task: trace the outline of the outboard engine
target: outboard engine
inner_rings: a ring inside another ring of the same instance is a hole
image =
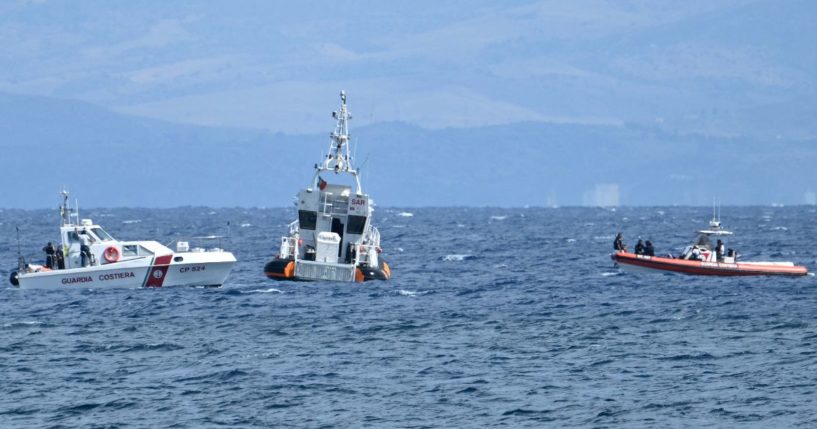
[[[19,286],[18,273],[18,272],[19,271],[15,270],[11,272],[9,280],[12,285],[16,287]]]

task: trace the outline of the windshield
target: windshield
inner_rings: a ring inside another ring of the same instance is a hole
[[[101,241],[114,241],[114,239],[106,232],[101,228],[100,227],[96,227],[91,230]]]
[[[711,243],[708,235],[704,234],[700,234],[698,238],[696,244],[699,248],[707,248],[707,249],[711,248]]]

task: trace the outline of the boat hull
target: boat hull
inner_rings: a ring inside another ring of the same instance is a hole
[[[316,265],[322,265],[306,261],[298,261],[297,263],[292,259],[284,259],[276,258],[266,264],[264,271],[266,276],[271,279],[278,280],[305,281],[319,281],[324,280],[347,281],[361,282],[373,280],[388,280],[391,276],[390,266],[384,261],[380,259],[378,267],[359,266],[355,267],[351,265],[339,264],[332,264],[328,267],[337,268],[341,270],[350,270],[350,274],[343,280],[339,280],[318,275],[310,276],[298,275],[302,273],[312,272],[312,270],[299,270],[297,264],[305,265],[309,264]]]
[[[113,289],[149,287],[195,286],[222,286],[236,261],[231,252],[192,252],[159,256],[151,258],[140,258],[97,266],[60,270],[47,270],[29,273],[17,273],[16,278],[17,286],[22,289],[85,289],[90,288]]]
[[[622,269],[639,272],[671,272],[690,275],[721,276],[804,276],[808,274],[807,268],[789,263],[773,263],[753,262],[731,263],[695,261],[652,256],[641,255],[625,252],[620,252],[611,255],[611,259],[617,263]]]

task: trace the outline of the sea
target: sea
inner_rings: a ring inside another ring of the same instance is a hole
[[[359,284],[284,282],[266,279],[262,267],[272,257],[295,214],[294,209],[185,207],[169,209],[89,209],[82,212],[119,239],[171,242],[191,236],[225,235],[221,246],[235,253],[238,262],[224,287],[104,290],[73,287],[52,291],[14,289],[7,281],[19,251],[31,262],[42,261],[45,242],[58,240],[58,211],[0,209],[0,427],[64,428],[351,427],[385,428],[592,427],[817,427],[817,281],[814,276],[795,278],[711,278],[666,274],[623,274],[610,260],[615,233],[622,232],[630,249],[638,238],[653,241],[658,254],[678,253],[712,217],[711,207],[527,208],[376,208],[375,223],[381,231],[383,255],[392,267],[392,280]],[[725,241],[747,260],[793,261],[817,271],[817,214],[813,206],[721,208],[722,222],[736,234]]]

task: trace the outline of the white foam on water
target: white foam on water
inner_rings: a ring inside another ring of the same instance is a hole
[[[398,289],[398,294],[402,296],[406,296],[413,297],[417,296],[417,292],[413,291],[406,290],[400,289],[399,291]]]
[[[246,291],[242,291],[242,293],[282,293],[284,292],[280,290],[275,288],[270,288],[268,289],[258,289]]]
[[[413,213],[407,212],[401,212],[397,214],[397,216],[404,217],[413,217],[414,215]]]
[[[5,328],[9,328],[7,327],[24,325],[33,326],[42,325],[43,323],[44,322],[34,321],[20,321],[22,322],[17,322],[7,323],[2,326]]]
[[[253,225],[249,223],[243,223],[239,225],[241,226],[239,227],[244,228],[250,227]]]
[[[464,224],[457,224],[457,227],[460,228],[464,228],[467,226]]]
[[[622,274],[618,272],[604,272],[600,274],[602,275],[600,276],[604,277],[615,276]]]
[[[508,217],[505,215],[496,215],[490,217],[491,220],[500,221],[502,221],[506,219]]]
[[[404,252],[404,249],[402,247],[398,247],[396,250],[399,252]]]
[[[784,226],[775,226],[777,227],[773,227],[772,230],[781,231],[788,231],[788,228]]]
[[[573,243],[577,241],[577,240],[573,238],[569,238],[565,241],[568,243]]]
[[[125,224],[134,224],[141,223],[141,220],[139,219],[135,219],[131,220],[123,220],[122,223]]]
[[[463,261],[472,258],[473,256],[469,254],[450,254],[445,256],[441,259],[444,261],[450,262],[454,262]]]

